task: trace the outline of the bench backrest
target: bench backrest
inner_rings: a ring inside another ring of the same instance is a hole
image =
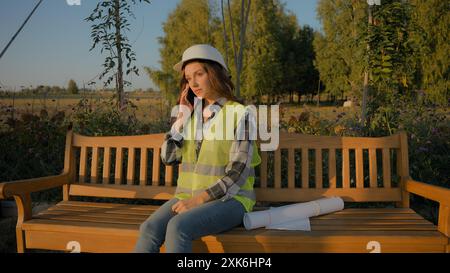
[[[408,155],[406,133],[401,133],[386,137],[372,138],[354,137],[314,136],[291,133],[280,133],[280,144],[276,151],[260,152],[262,163],[255,169],[256,175],[255,189],[258,201],[277,202],[301,202],[328,196],[340,196],[347,202],[386,201],[402,201],[402,177],[408,177]],[[83,136],[69,131],[66,140],[65,171],[71,174],[72,185],[64,188],[64,198],[68,199],[70,195],[77,196],[87,196],[129,198],[169,199],[174,192],[179,169],[178,166],[164,166],[160,159],[160,149],[165,134],[157,134],[130,136],[96,137]]]

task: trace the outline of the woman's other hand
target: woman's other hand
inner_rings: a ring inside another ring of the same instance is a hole
[[[178,214],[185,212],[191,209],[201,205],[209,201],[210,199],[209,194],[205,191],[193,197],[188,199],[182,200],[179,201],[172,206],[172,211],[173,211]]]

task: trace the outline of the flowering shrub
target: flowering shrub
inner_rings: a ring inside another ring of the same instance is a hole
[[[114,101],[98,101],[91,103],[87,100],[83,99],[73,108],[73,112],[67,116],[63,110],[50,115],[44,108],[38,115],[27,112],[11,115],[11,107],[7,106],[0,107],[0,151],[0,182],[59,174],[63,168],[65,139],[68,127],[72,124],[74,132],[86,135],[96,136],[105,135],[132,135],[164,132],[169,130],[169,124],[158,119],[154,122],[144,123],[137,120],[135,113],[137,107],[130,103],[125,111],[121,112],[114,106]],[[61,191],[57,189],[40,193],[34,199],[50,201],[60,199]]]
[[[450,123],[448,117],[448,110],[415,102],[404,98],[399,98],[390,105],[384,105],[375,110],[366,127],[360,125],[359,117],[343,112],[337,114],[334,120],[321,119],[320,113],[307,108],[297,116],[291,116],[288,121],[281,123],[281,128],[290,132],[317,135],[340,136],[387,136],[404,130],[408,137],[409,170],[411,178],[428,183],[450,188],[450,172],[448,166],[450,166]],[[411,196],[411,203],[413,208],[420,211],[428,219],[437,224],[437,213],[438,207],[436,203],[416,196]]]

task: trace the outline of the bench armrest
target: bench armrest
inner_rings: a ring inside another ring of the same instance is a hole
[[[5,199],[15,195],[21,195],[30,193],[49,189],[61,186],[69,183],[69,173],[63,173],[58,175],[36,178],[21,180],[0,183],[0,199]]]
[[[435,201],[439,203],[438,229],[438,230],[444,234],[448,237],[450,237],[450,189],[432,185],[417,181],[410,178],[405,181],[405,190],[408,192],[419,195],[425,198]]]
[[[422,182],[416,181],[410,178],[405,181],[405,186],[406,191],[411,193],[416,194],[428,199],[450,206],[450,189],[429,184]]]

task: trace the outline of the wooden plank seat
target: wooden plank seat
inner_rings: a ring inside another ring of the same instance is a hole
[[[331,214],[311,218],[312,232],[298,231],[279,231],[260,229],[248,231],[242,226],[226,233],[208,236],[196,241],[193,248],[197,252],[341,252],[363,252],[367,250],[367,244],[371,241],[376,241],[380,243],[381,251],[395,252],[400,251],[437,252],[443,252],[447,244],[447,238],[438,232],[436,226],[424,219],[409,208],[379,208],[375,209],[348,209]],[[158,206],[83,202],[69,201],[63,201],[52,207],[36,215],[30,220],[23,224],[27,247],[32,248],[67,250],[67,242],[76,241],[81,244],[81,251],[94,252],[127,252],[132,251],[138,235],[139,226]]]
[[[262,164],[256,168],[257,180],[255,187],[258,204],[265,206],[280,203],[303,202],[329,196],[341,196],[346,203],[346,208],[338,212],[311,218],[311,232],[257,229],[248,231],[241,226],[224,233],[206,236],[194,242],[194,252],[368,252],[372,251],[391,252],[449,252],[450,216],[450,190],[416,181],[409,177],[407,142],[405,133],[381,138],[328,137],[281,133],[279,149],[271,152],[261,152]],[[76,201],[79,196],[115,198],[167,200],[174,194],[177,167],[160,165],[160,148],[164,134],[111,137],[88,137],[68,132],[66,139],[65,166],[61,175],[10,182],[0,183],[0,198],[15,197],[19,214],[16,230],[18,252],[23,252],[27,249],[67,250],[72,241],[79,243],[82,252],[131,252],[138,237],[139,225],[159,206],[115,203]],[[32,216],[30,192],[63,186],[63,200],[44,211]],[[437,226],[426,220],[409,207],[409,193],[418,194],[439,203],[439,217]],[[360,202],[388,202],[395,205],[378,208],[348,208],[350,204]],[[267,208],[258,206],[257,210]]]

